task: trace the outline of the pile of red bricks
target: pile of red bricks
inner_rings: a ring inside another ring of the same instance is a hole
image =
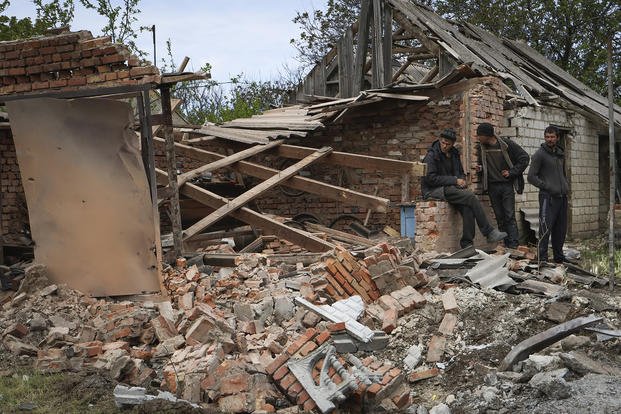
[[[60,90],[67,91],[88,88],[134,85],[160,82],[159,70],[154,66],[142,64],[138,58],[132,55],[126,46],[118,43],[112,43],[110,37],[102,37],[94,38],[89,31],[78,31],[24,40],[0,42],[0,94],[4,95],[18,93],[41,92],[48,90]]]
[[[353,295],[360,295],[367,304],[379,299],[380,293],[365,266],[344,249],[338,248],[335,252],[334,256],[330,257],[325,260],[326,268],[325,276],[328,283],[325,288],[328,294],[333,298],[338,300],[349,297]]]
[[[267,374],[271,375],[278,387],[289,400],[299,406],[305,411],[311,411],[318,406],[287,366],[287,362],[307,356],[329,340],[332,332],[344,331],[345,327],[343,323],[328,325],[328,329],[320,332],[311,327],[298,337],[279,355],[266,367]],[[357,411],[362,410],[364,404],[379,404],[383,399],[388,398],[399,408],[403,408],[410,404],[410,389],[404,385],[404,376],[401,370],[391,364],[377,361],[372,355],[361,361],[372,374],[381,375],[381,380],[368,386],[360,382],[351,397],[347,400],[347,404]],[[319,384],[320,371],[324,361],[322,357],[313,368],[312,376],[315,382]],[[332,381],[338,385],[343,381],[334,368],[330,366],[328,373]],[[338,361],[346,368],[349,364],[340,356]]]

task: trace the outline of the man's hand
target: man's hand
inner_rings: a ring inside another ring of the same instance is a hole
[[[507,170],[502,170],[501,173],[503,177],[508,178],[509,176],[509,171]]]
[[[481,172],[482,170],[482,165],[478,164],[473,167],[474,168],[476,172]]]
[[[466,181],[464,179],[458,178],[457,179],[456,186],[459,188],[465,188],[466,186]]]

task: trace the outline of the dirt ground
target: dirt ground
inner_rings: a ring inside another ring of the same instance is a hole
[[[538,353],[554,360],[543,372],[562,367],[558,355],[576,350],[605,367],[614,374],[569,371],[564,378],[566,393],[545,392],[528,383],[533,373],[526,375],[526,364],[514,372],[505,373],[497,371],[499,364],[511,349],[522,340],[558,324],[549,318],[548,311],[554,303],[564,303],[570,308],[565,320],[593,314],[602,317],[608,325],[617,329],[621,326],[621,287],[612,292],[606,288],[588,289],[581,285],[569,284],[558,297],[547,297],[530,294],[512,294],[463,284],[455,285],[454,291],[459,307],[457,327],[447,341],[444,361],[436,364],[423,363],[415,369],[441,368],[438,376],[410,384],[413,404],[404,411],[411,413],[483,413],[621,413],[621,358],[621,342],[618,338],[599,342],[594,333],[583,330],[575,335],[581,339],[578,345],[555,344]],[[110,413],[119,412],[151,413],[170,412],[215,412],[191,408],[181,403],[151,402],[130,410],[117,410],[112,394],[115,382],[95,372],[74,372],[47,375],[37,374],[32,369],[32,359],[25,357],[15,357],[0,347],[0,413],[21,412],[45,413],[72,412]],[[388,348],[374,354],[379,360],[389,360],[401,368],[409,347],[419,344],[425,348],[445,313],[439,297],[440,286],[428,286],[425,293],[428,303],[399,319],[398,327],[393,331]],[[444,402],[450,411],[442,411],[437,405]],[[280,412],[293,413],[297,410],[289,408]]]

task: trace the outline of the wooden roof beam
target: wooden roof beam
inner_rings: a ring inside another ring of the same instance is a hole
[[[393,18],[401,27],[406,29],[406,31],[410,33],[424,46],[431,52],[436,53],[439,51],[439,46],[431,40],[428,36],[424,34],[422,30],[410,22],[399,10],[393,9]]]
[[[178,186],[180,187],[188,181],[197,177],[204,173],[226,167],[237,162],[250,157],[274,147],[282,144],[283,140],[276,140],[264,145],[257,145],[235,153],[222,159],[210,163],[185,173],[178,177]]]
[[[232,200],[229,201],[207,216],[191,226],[183,232],[184,237],[184,241],[190,239],[195,235],[237,210],[279,184],[296,174],[316,161],[328,155],[333,149],[329,147],[325,147],[316,151],[293,165],[278,173]]]
[[[380,197],[369,195],[337,186],[332,185],[308,178],[299,176],[293,176],[281,184],[283,185],[298,190],[317,195],[349,205],[356,205],[363,208],[367,208],[377,212],[386,212],[390,204],[390,200]],[[278,173],[278,170],[267,167],[246,161],[240,161],[230,166],[231,169],[237,172],[261,179],[267,179]],[[206,162],[210,162],[225,158],[226,156],[185,145],[180,143],[175,143],[175,150],[178,155]],[[154,138],[155,145],[163,146],[164,140],[160,138]],[[402,168],[401,173],[405,171],[411,171],[406,168]],[[307,154],[299,158],[304,158]],[[401,161],[396,162],[407,163]]]
[[[256,212],[246,207],[243,207],[238,210],[231,213],[231,216],[254,227],[263,229],[264,233],[268,233],[287,240],[300,246],[312,252],[322,252],[334,249],[334,245],[311,234],[301,230],[290,227],[271,218]],[[216,194],[190,183],[188,183],[179,190],[182,194],[216,210],[230,201],[229,200]],[[166,184],[168,181],[167,175],[163,170],[156,169],[158,182]]]
[[[366,62],[366,58],[368,46],[368,40],[370,28],[371,10],[371,0],[362,0],[361,6],[361,10],[358,21],[357,45],[353,73],[353,93],[356,94],[360,92],[363,86],[366,72],[364,66]]]
[[[341,166],[394,173],[399,174],[409,173],[415,176],[422,176],[425,174],[424,163],[397,160],[386,158],[340,152],[335,151],[325,158],[319,161],[331,164]],[[305,147],[283,144],[277,148],[278,155],[286,158],[301,159],[312,153],[314,149]]]

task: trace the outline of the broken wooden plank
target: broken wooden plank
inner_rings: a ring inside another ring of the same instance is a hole
[[[169,206],[172,227],[174,247],[175,258],[183,256],[182,229],[179,201],[179,195],[177,181],[177,172],[173,131],[172,124],[172,113],[170,93],[170,86],[163,86],[161,89],[161,101],[163,120],[163,127],[165,139],[165,147],[166,163],[168,172],[167,176],[169,180],[168,185],[170,189],[170,208]]]
[[[187,240],[198,233],[249,202],[280,183],[286,180],[319,159],[328,155],[333,149],[325,146],[302,160],[266,180],[243,194],[228,202],[209,215],[193,225],[184,231],[184,240]]]
[[[357,36],[357,45],[353,73],[353,93],[356,94],[364,89],[365,72],[364,67],[366,60],[368,45],[369,28],[370,20],[371,0],[362,0],[358,23],[359,30]]]
[[[334,245],[313,235],[301,230],[286,226],[286,225],[266,216],[245,207],[243,207],[232,213],[231,216],[254,227],[263,229],[265,233],[274,235],[287,240],[304,248],[312,252],[321,252],[333,249]],[[182,194],[212,208],[216,209],[226,204],[229,200],[223,197],[190,183],[186,183],[180,190]],[[165,183],[168,181],[167,174],[161,170],[156,170],[159,183]]]
[[[377,212],[387,212],[390,205],[390,200],[381,197],[373,196],[315,180],[309,178],[298,176],[293,176],[281,184],[294,189],[321,196],[325,198],[342,202],[348,205],[354,205],[365,208],[369,208]],[[245,161],[239,161],[229,167],[234,171],[264,180],[269,178],[278,173],[278,170]],[[201,161],[208,162],[225,158],[224,155],[203,150],[191,147],[177,142],[175,146],[177,154]],[[154,144],[163,146],[164,140],[160,138],[154,138]],[[396,162],[400,165],[411,168],[411,164],[400,161]],[[312,152],[311,148],[305,156]],[[388,161],[397,161],[395,160],[385,159]],[[308,148],[300,147],[305,150]]]
[[[591,314],[590,316],[580,317],[553,327],[545,331],[539,333],[523,341],[514,347],[503,360],[499,368],[502,372],[511,369],[514,364],[527,358],[532,353],[539,351],[556,342],[574,333],[583,328],[594,324],[603,320],[603,318]]]
[[[269,129],[279,129],[292,130],[311,131],[325,127],[323,125],[323,124],[317,121],[301,121],[297,122],[287,121],[281,121],[271,120],[267,118],[263,119],[258,118],[254,119],[250,118],[241,118],[226,123],[221,126],[224,128]]]
[[[353,154],[341,152],[333,152],[327,157],[319,161],[335,165],[357,168],[373,171],[381,171],[401,174],[404,173],[410,173],[415,176],[425,176],[425,163],[396,160],[388,158],[370,156],[359,154]],[[307,156],[315,150],[312,148],[283,144],[277,148],[278,155],[286,158],[301,159]]]
[[[378,88],[384,85],[384,66],[383,47],[382,36],[383,38],[382,28],[384,8],[382,0],[373,0],[372,6],[373,16],[372,57],[371,55],[372,64],[372,88]]]
[[[230,165],[234,163],[250,157],[279,145],[284,141],[281,140],[276,140],[263,145],[258,145],[236,153],[219,160],[210,163],[185,173],[178,177],[178,186],[180,187],[188,181],[206,172],[213,171]]]
[[[406,100],[412,101],[425,102],[429,100],[429,98],[425,96],[415,95],[411,95],[391,93],[373,92],[367,92],[368,96],[375,96],[385,98],[397,99]]]
[[[339,95],[342,97],[349,97],[353,95],[353,83],[352,72],[354,63],[353,60],[353,34],[351,29],[347,29],[341,39],[337,43],[338,72],[339,90]]]
[[[369,247],[375,245],[375,243],[365,238],[344,232],[334,229],[315,223],[307,222],[303,225],[310,231],[328,234],[331,237],[336,240],[342,241],[350,244],[367,246]]]

